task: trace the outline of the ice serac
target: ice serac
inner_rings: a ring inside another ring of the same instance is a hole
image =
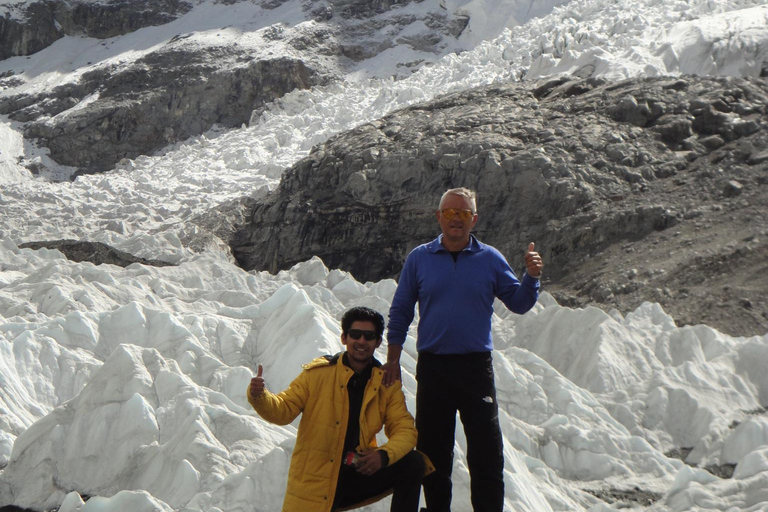
[[[409,249],[438,235],[434,214],[441,193],[449,187],[468,186],[479,192],[477,237],[499,248],[518,270],[527,244],[532,240],[543,254],[556,297],[567,305],[602,304],[628,312],[647,300],[658,301],[680,323],[706,322],[729,333],[748,334],[766,331],[768,320],[748,305],[761,301],[759,289],[768,285],[755,269],[764,268],[768,246],[759,236],[768,226],[765,213],[767,160],[761,156],[768,148],[768,85],[760,78],[640,78],[611,83],[594,78],[578,80],[561,78],[477,88],[404,109],[327,140],[285,173],[278,189],[254,205],[249,221],[231,240],[232,250],[242,267],[276,272],[317,254],[329,267],[346,269],[363,281],[396,276]],[[718,322],[714,302],[737,311],[743,323]],[[739,298],[720,291],[732,285],[745,290]]]
[[[203,391],[182,374],[175,361],[164,359],[157,350],[122,344],[114,350],[79,395],[34,424],[16,439],[3,482],[16,504],[45,509],[60,505],[71,489],[109,496],[111,501],[158,499],[178,509],[200,490],[213,487],[227,475],[240,470],[255,460],[254,452],[268,452],[272,445],[284,441],[289,434],[283,428],[259,425],[256,420],[242,415],[245,411],[218,393]],[[124,488],[145,490],[138,494],[125,493]],[[260,466],[252,471],[257,476],[266,470]],[[108,469],[104,462],[107,452],[110,460]],[[28,485],[30,475],[36,484]],[[127,487],[122,484],[126,479],[131,482]]]

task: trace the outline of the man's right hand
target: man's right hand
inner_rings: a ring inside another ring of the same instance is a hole
[[[263,371],[263,366],[259,363],[257,371],[257,376],[252,378],[249,389],[250,393],[253,398],[258,398],[263,392],[265,388],[265,382],[262,377]]]
[[[542,276],[543,262],[539,253],[535,251],[535,244],[531,241],[525,254],[526,273],[532,277],[538,279]]]
[[[396,381],[401,379],[400,357],[403,347],[399,345],[388,344],[387,357],[387,362],[382,367],[384,371],[382,382],[385,386],[390,386],[396,382]]]
[[[396,382],[396,381],[401,379],[401,370],[400,366],[399,361],[389,361],[382,366],[384,373],[382,383],[386,386],[390,386]]]

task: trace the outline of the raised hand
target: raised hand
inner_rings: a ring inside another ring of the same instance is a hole
[[[526,270],[529,275],[536,278],[540,277],[543,267],[543,262],[540,255],[534,250],[535,246],[534,242],[530,242],[525,256]]]
[[[265,382],[262,376],[263,372],[263,366],[259,363],[257,371],[257,376],[252,378],[249,389],[250,393],[253,398],[258,398],[263,392],[265,388]]]

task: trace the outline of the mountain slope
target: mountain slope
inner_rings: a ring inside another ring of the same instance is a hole
[[[47,174],[105,172],[122,160],[153,154],[167,146],[202,134],[215,127],[232,128],[246,124],[254,111],[289,92],[337,80],[367,61],[386,62],[380,55],[396,49],[402,55],[376,73],[410,74],[409,66],[421,65],[461,46],[457,39],[466,26],[468,18],[430,2],[412,7],[407,3],[350,1],[322,2],[218,2],[208,1],[155,3],[137,0],[104,3],[83,0],[72,2],[31,3],[7,6],[0,55],[9,58],[0,67],[3,89],[0,93],[0,113],[19,124],[26,138],[48,151],[45,160],[21,162],[34,173]],[[63,52],[70,54],[70,62],[60,59]]]
[[[616,84],[593,79],[571,81],[558,79],[536,84],[519,83],[475,89],[409,108],[329,140],[284,174],[279,189],[253,205],[248,224],[232,236],[233,254],[246,269],[278,271],[317,255],[330,267],[345,269],[364,281],[396,277],[407,251],[439,234],[433,214],[442,191],[452,186],[468,186],[479,191],[477,236],[501,249],[516,268],[529,241],[535,241],[548,266],[543,284],[562,302],[575,306],[595,304],[629,313],[647,299],[661,303],[681,324],[706,323],[733,334],[746,335],[768,329],[768,306],[760,290],[768,289],[768,217],[762,205],[768,204],[768,83],[763,79],[717,79],[688,77],[627,80]]]

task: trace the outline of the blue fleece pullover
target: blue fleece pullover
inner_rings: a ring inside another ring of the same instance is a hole
[[[494,297],[498,297],[512,312],[522,314],[531,309],[538,299],[539,280],[525,274],[521,282],[517,278],[503,255],[494,247],[481,243],[472,235],[469,245],[459,253],[456,261],[442,244],[441,234],[437,239],[415,248],[406,259],[389,313],[388,343],[402,346],[414,315],[414,306],[418,301],[420,315],[417,338],[417,351],[441,354],[458,354],[489,351],[493,349],[491,330]]]

